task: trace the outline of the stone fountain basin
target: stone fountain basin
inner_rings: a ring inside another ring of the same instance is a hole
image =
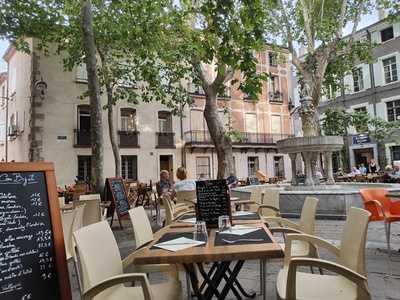
[[[253,189],[259,187],[264,188],[264,195],[268,195],[268,190],[276,189],[280,190],[280,208],[281,214],[285,217],[299,217],[304,201],[307,196],[315,197],[319,199],[317,210],[317,218],[322,219],[345,219],[348,209],[353,206],[363,208],[363,202],[359,190],[366,188],[384,188],[390,191],[400,191],[400,184],[372,183],[340,183],[342,184],[330,185],[308,186],[301,185],[297,186],[292,186],[288,184],[274,185],[268,184],[239,187],[232,189],[232,196],[240,198],[242,200],[246,200],[250,199],[250,194]]]
[[[312,137],[295,137],[281,140],[277,141],[277,149],[282,153],[293,153],[310,152],[339,151],[343,146],[344,142],[343,137],[339,136],[314,136]]]

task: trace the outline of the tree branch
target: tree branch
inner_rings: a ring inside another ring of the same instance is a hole
[[[345,52],[345,53],[349,53],[354,42],[355,35],[357,31],[357,28],[361,18],[362,11],[364,7],[364,1],[360,0],[359,2],[359,6],[356,10],[356,12],[353,18],[353,25],[352,32],[350,36],[349,41],[346,47]]]
[[[301,63],[298,57],[297,52],[294,48],[293,41],[293,36],[291,30],[291,28],[284,5],[282,0],[278,0],[281,7],[281,10],[283,19],[286,29],[286,33],[289,51],[291,52],[292,56],[292,62],[301,73],[303,69],[303,68]]]
[[[337,40],[340,40],[342,37],[342,31],[344,26],[344,22],[347,5],[347,0],[343,0],[341,8],[340,16],[339,17],[338,26],[336,30],[336,36]]]
[[[305,0],[301,0],[302,14],[303,14],[304,24],[305,33],[307,38],[307,45],[308,51],[311,55],[314,51],[315,46],[314,39],[314,38],[311,27],[311,21],[309,17],[309,10],[307,6],[306,5]]]

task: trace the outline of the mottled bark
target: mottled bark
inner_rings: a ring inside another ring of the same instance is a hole
[[[81,0],[81,28],[83,35],[83,40],[82,40],[85,56],[85,60],[88,77],[88,89],[90,102],[91,122],[91,145],[92,149],[91,178],[91,183],[95,192],[102,193],[104,185],[103,162],[103,134],[102,111],[99,82],[97,74],[97,69],[96,48],[92,22],[91,1],[89,0]]]
[[[218,167],[217,178],[220,179],[226,178],[234,170],[233,165],[232,142],[229,136],[227,135],[222,122],[219,117],[218,113],[217,100],[217,93],[211,87],[206,90],[206,103],[204,111],[204,117],[206,120],[210,135],[214,144],[217,155],[218,163]]]
[[[107,104],[108,126],[110,141],[112,148],[114,158],[115,166],[115,176],[120,178],[121,174],[121,161],[119,153],[119,148],[116,131],[114,126],[113,113],[113,92],[112,87],[108,84],[106,84],[107,99],[108,103]]]

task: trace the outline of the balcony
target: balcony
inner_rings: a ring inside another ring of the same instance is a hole
[[[175,143],[175,133],[173,132],[157,132],[156,135],[156,148],[176,148]]]
[[[89,130],[85,130],[75,129],[74,132],[74,147],[77,148],[86,148],[91,147],[91,143],[90,132]]]
[[[268,93],[269,97],[269,102],[273,103],[282,104],[283,102],[283,96],[282,98],[283,94],[279,91],[274,91],[276,92],[270,92]]]
[[[240,136],[237,140],[233,140],[233,145],[271,145],[275,144],[279,140],[284,139],[293,135],[281,134],[255,133],[247,132],[241,132]],[[186,131],[185,134],[185,142],[192,145],[201,144],[212,144],[211,136],[208,131]]]
[[[119,139],[119,147],[122,148],[139,148],[139,132],[135,131],[118,131]]]

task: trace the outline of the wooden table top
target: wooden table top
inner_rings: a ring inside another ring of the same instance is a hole
[[[150,249],[158,240],[163,234],[170,232],[191,232],[194,230],[190,227],[174,228],[175,227],[168,226],[155,233],[154,241],[152,242],[136,255],[134,259],[134,264],[165,264],[188,263],[204,262],[225,261],[246,260],[259,259],[263,258],[267,259],[272,258],[283,258],[283,253],[282,249],[276,241],[266,226],[262,223],[258,223],[253,227],[262,227],[272,240],[272,243],[256,244],[214,246],[214,244],[216,233],[216,229],[209,230],[208,243],[203,247],[195,247],[175,252],[173,252],[161,249]]]

